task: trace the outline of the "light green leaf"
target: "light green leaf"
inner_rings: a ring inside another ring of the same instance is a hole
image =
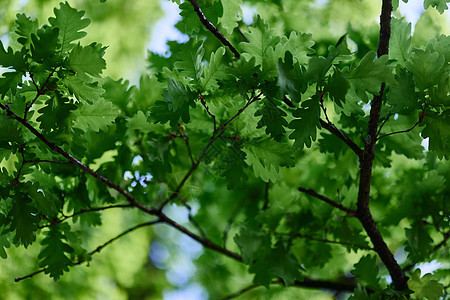
[[[445,58],[443,54],[438,52],[434,51],[431,44],[428,44],[425,50],[419,49],[415,49],[411,57],[406,63],[407,68],[413,73],[414,77],[414,81],[419,89],[423,90],[432,86],[438,83],[442,73],[442,69],[445,63]]]
[[[357,276],[358,281],[360,281],[365,285],[373,289],[380,289],[379,279],[377,275],[378,275],[379,270],[376,263],[376,257],[369,255],[364,255],[357,264],[354,265],[355,269],[351,273]]]
[[[406,22],[404,18],[398,19],[392,17],[391,24],[391,36],[389,42],[389,59],[397,59],[398,63],[404,66],[410,55],[411,43],[411,23]]]
[[[219,21],[220,25],[224,28],[226,33],[230,36],[232,34],[234,29],[238,26],[238,22],[243,19],[242,18],[242,13],[241,9],[242,5],[242,0],[229,1],[227,0],[225,1],[221,1],[222,6],[223,8],[223,12],[221,17],[219,17]]]
[[[78,100],[85,100],[90,102],[94,102],[99,100],[101,96],[106,92],[97,82],[91,83],[91,79],[88,75],[78,74],[73,76],[66,76],[61,80],[64,85],[66,85],[70,92],[74,94]]]
[[[418,299],[438,300],[440,297],[444,296],[444,286],[436,281],[432,279],[432,274],[429,273],[424,275],[423,277],[420,277],[421,273],[421,269],[416,269],[408,281],[408,287],[413,290],[416,297]]]
[[[282,36],[281,42],[285,51],[290,51],[297,62],[301,64],[305,64],[311,59],[307,56],[316,53],[311,47],[316,43],[312,39],[312,34],[302,33],[297,34],[297,33],[293,31],[288,38]]]
[[[436,152],[437,156],[440,158],[444,157],[448,159],[450,156],[450,111],[446,110],[441,116],[425,116],[423,123],[426,125],[422,132],[422,137],[429,137],[429,149]]]
[[[215,89],[219,87],[217,83],[217,79],[223,79],[227,74],[224,69],[224,64],[222,61],[222,59],[225,54],[225,49],[221,46],[215,53],[211,53],[211,56],[208,65],[204,69],[203,74],[200,80],[201,84],[200,83],[202,91],[211,89]]]
[[[72,50],[69,55],[69,67],[76,72],[81,74],[86,73],[97,77],[101,74],[102,70],[106,68],[106,62],[102,57],[104,53],[105,48],[103,48],[98,44],[93,43],[88,46],[83,47],[79,44],[75,46]]]
[[[102,99],[91,104],[86,103],[77,110],[73,112],[74,118],[74,123],[73,127],[78,128],[86,132],[91,130],[97,132],[101,130],[106,131],[108,126],[110,126],[115,120],[118,115],[118,112],[116,107],[112,105],[113,104]]]
[[[446,0],[424,0],[423,7],[424,5],[424,9],[426,9],[430,6],[435,7],[437,11],[442,14],[444,13],[444,11],[448,9],[447,4],[450,1]]]
[[[49,21],[52,26],[59,28],[59,40],[61,44],[61,53],[65,54],[67,52],[71,50],[74,46],[71,42],[82,38],[86,36],[86,32],[80,30],[85,28],[89,25],[91,21],[87,18],[83,18],[86,12],[82,11],[78,11],[70,6],[67,2],[63,3],[61,1],[59,9],[55,8],[54,11],[55,17],[50,17]]]

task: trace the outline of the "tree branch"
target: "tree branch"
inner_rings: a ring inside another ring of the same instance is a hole
[[[346,135],[336,127],[336,126],[321,119],[320,118],[320,123],[322,127],[326,129],[341,140],[350,147],[351,150],[361,159],[363,152],[363,150],[357,145]]]
[[[228,47],[233,53],[238,60],[240,58],[240,54],[234,47],[213,24],[207,20],[207,19],[203,13],[197,2],[197,0],[188,0],[192,5],[202,24],[215,36],[216,36],[223,45]]]
[[[363,226],[373,244],[375,250],[387,268],[392,279],[395,289],[401,291],[408,289],[407,278],[384,241],[371,214],[369,206],[370,194],[370,190],[373,162],[375,157],[374,150],[377,137],[377,132],[385,87],[385,83],[382,83],[378,95],[374,96],[371,106],[369,121],[364,151],[360,160],[360,177],[357,204],[357,217]],[[391,30],[391,26],[392,0],[382,0],[382,9],[380,17],[380,36],[377,52],[378,58],[389,53],[389,42]]]
[[[355,211],[335,202],[332,200],[322,195],[317,193],[315,190],[311,189],[306,189],[301,187],[297,187],[297,190],[301,192],[305,193],[318,199],[340,210],[345,212],[349,215],[351,216],[355,216],[356,215],[356,211]]]

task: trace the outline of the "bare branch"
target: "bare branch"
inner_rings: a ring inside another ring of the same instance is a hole
[[[216,36],[223,45],[228,47],[233,53],[237,59],[241,58],[239,53],[234,47],[212,23],[208,21],[202,11],[197,2],[197,0],[188,0],[192,5],[202,24],[215,36]]]
[[[356,211],[355,211],[335,202],[332,200],[322,195],[317,193],[315,190],[311,189],[306,189],[301,187],[297,187],[297,190],[301,192],[305,193],[318,199],[340,210],[346,212],[349,216],[353,216],[352,217],[356,215]]]
[[[199,100],[200,98],[201,103],[204,107],[205,108],[208,115],[210,115],[213,120],[214,131],[218,130],[217,129],[216,123],[216,119],[215,115],[212,114],[209,109],[202,95],[199,95]]]
[[[259,287],[261,287],[261,285],[257,284],[252,284],[238,291],[226,296],[221,299],[224,300],[228,300],[236,298],[246,293],[247,292]]]

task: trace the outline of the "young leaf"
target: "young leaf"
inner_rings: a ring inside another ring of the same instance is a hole
[[[66,238],[62,231],[64,230],[63,227],[69,227],[68,223],[62,223],[55,226],[51,226],[47,232],[46,237],[40,242],[43,246],[38,256],[41,261],[39,265],[41,267],[46,267],[44,273],[50,275],[56,282],[64,272],[69,270],[69,266],[72,265],[72,262],[66,254],[73,252],[73,248],[65,242]]]
[[[423,6],[425,10],[426,9],[430,6],[435,7],[435,8],[439,13],[443,14],[445,10],[449,9],[448,8],[447,6],[448,0],[424,0]]]
[[[320,107],[319,100],[320,100],[318,96],[314,96],[308,100],[303,102],[302,107],[297,109],[293,114],[296,119],[292,120],[289,124],[289,128],[294,129],[294,131],[290,134],[289,138],[295,140],[294,144],[294,148],[302,150],[305,144],[307,148],[311,147],[312,141],[316,140],[317,129],[320,129],[321,127],[319,119],[320,115]]]
[[[203,41],[197,41],[197,39],[193,39],[183,45],[181,50],[177,55],[178,61],[173,65],[180,71],[180,75],[188,77],[193,79],[193,84],[200,84],[200,78],[203,72],[202,63],[204,56],[205,51],[203,47]]]
[[[61,53],[65,53],[71,50],[75,45],[71,43],[76,40],[80,39],[86,36],[86,32],[80,30],[85,28],[89,25],[91,21],[87,18],[83,18],[86,12],[82,11],[78,11],[70,6],[67,2],[63,3],[61,1],[59,9],[55,8],[54,11],[55,17],[50,17],[49,21],[52,26],[59,28],[59,39],[61,46]]]
[[[61,81],[69,90],[69,92],[73,93],[78,100],[85,100],[92,103],[98,101],[105,92],[105,90],[96,82],[91,83],[92,79],[88,75],[84,74],[79,74],[72,76],[74,75],[65,76]]]

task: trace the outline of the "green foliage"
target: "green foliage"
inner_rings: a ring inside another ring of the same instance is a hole
[[[61,2],[46,25],[20,12],[9,26],[10,36],[0,42],[0,228],[0,256],[8,265],[0,271],[0,289],[9,298],[31,298],[29,293],[18,294],[2,283],[39,271],[23,285],[34,291],[33,298],[65,297],[80,299],[92,297],[137,299],[160,298],[175,284],[171,275],[186,259],[193,262],[192,270],[183,271],[188,283],[200,283],[211,299],[220,299],[242,288],[241,299],[307,299],[332,297],[330,291],[349,294],[350,299],[438,299],[448,294],[448,275],[443,275],[448,262],[449,203],[450,153],[449,37],[437,30],[438,25],[427,31],[419,21],[411,37],[412,27],[397,11],[392,19],[388,55],[376,56],[379,33],[378,8],[367,2],[337,0],[318,5],[312,1],[271,1],[241,0],[177,1],[182,19],[175,27],[188,36],[187,42],[169,41],[166,55],[149,53],[148,70],[137,79],[113,79],[104,75],[116,63],[107,56],[118,44],[133,48],[137,39],[146,40],[131,26],[141,20],[122,20],[119,26],[129,38],[114,37],[111,44],[87,35],[91,27],[104,34],[117,28],[112,18],[142,7],[138,1],[125,5],[102,0],[95,2],[79,1],[76,8]],[[406,279],[388,286],[383,277],[402,267]],[[417,263],[436,261],[438,270],[421,278]],[[448,8],[445,0],[423,2],[441,13]],[[250,7],[257,11],[252,23],[245,25],[242,14]],[[390,253],[396,258],[404,252],[406,261],[401,266],[390,260]],[[98,284],[108,278],[115,292],[104,292],[110,285]],[[188,246],[189,242],[202,244],[203,249]],[[46,273],[56,282],[48,281],[38,273]],[[430,144],[426,150],[422,144],[426,137]],[[92,260],[89,270],[84,265]]]

